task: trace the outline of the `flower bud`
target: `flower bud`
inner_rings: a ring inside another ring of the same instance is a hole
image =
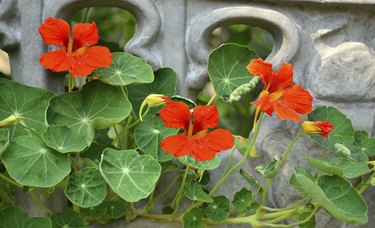
[[[142,122],[142,115],[143,109],[146,104],[149,106],[147,107],[154,107],[162,105],[168,100],[168,96],[166,96],[162,94],[151,94],[147,96],[142,103],[139,112],[139,116]]]
[[[3,128],[9,126],[14,125],[22,118],[19,116],[15,115],[11,115],[5,119],[0,121],[0,128]]]
[[[328,138],[329,133],[334,129],[334,127],[333,125],[328,123],[328,120],[324,121],[326,122],[314,121],[316,122],[308,121],[304,121],[302,124],[302,129],[305,134],[318,134],[326,138]]]

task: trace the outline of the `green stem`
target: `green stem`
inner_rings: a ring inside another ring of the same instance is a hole
[[[28,131],[32,132],[36,136],[43,141],[44,141],[40,133],[38,132],[34,129],[29,127],[25,124],[23,120],[20,120],[18,123],[19,125]]]
[[[215,93],[208,102],[207,105],[209,105],[214,101],[217,96],[217,94]]]
[[[324,161],[326,156],[327,150],[328,149],[324,148],[322,158],[321,160]]]
[[[365,191],[366,191],[369,186],[371,186],[370,182],[373,177],[375,176],[375,172],[373,172],[369,177],[366,182],[366,183],[361,185],[358,189],[357,191],[361,194]]]
[[[91,7],[86,7],[88,8],[83,9],[81,20],[82,24],[83,23],[87,22],[89,15],[90,14],[92,9]]]
[[[54,213],[49,209],[49,208],[45,206],[39,198],[39,197],[36,196],[34,191],[30,191],[30,193],[32,197],[40,207],[41,208],[50,216]]]
[[[214,194],[221,186],[234,171],[238,168],[246,161],[248,157],[250,152],[254,145],[259,132],[259,129],[262,121],[263,113],[261,113],[255,130],[254,135],[250,143],[250,144],[241,160],[230,169],[219,181],[216,185],[210,192],[209,194],[210,196]]]
[[[166,195],[172,188],[175,184],[178,179],[179,179],[179,175],[178,174],[175,178],[167,188],[167,189],[162,192],[164,193],[162,193],[154,199],[155,201],[158,200]]]
[[[0,178],[13,185],[19,188],[23,188],[23,185],[20,184],[11,179],[4,175],[0,173]]]
[[[127,99],[127,94],[123,86],[120,86],[120,88],[125,98],[126,97]]]
[[[288,156],[291,151],[291,150],[299,138],[303,133],[301,130],[293,140],[284,153],[282,158],[281,161],[281,166],[283,166]]]
[[[267,183],[264,189],[262,194],[261,205],[264,205],[266,198],[268,189],[270,186],[273,180],[273,178],[269,179],[268,179]]]
[[[173,205],[173,203],[175,204],[175,208],[172,214],[174,215],[178,212],[179,208],[180,201],[182,194],[183,190],[190,168],[189,166],[186,166],[185,172],[183,177],[182,182],[175,197],[172,202]]]
[[[176,221],[180,221],[183,219],[180,216],[164,214],[152,214],[140,212],[137,213],[138,216],[147,218],[159,221],[160,222],[169,222]]]
[[[233,148],[230,155],[228,159],[228,161],[225,168],[223,172],[223,177],[225,175],[228,169],[233,157],[234,152],[236,148],[234,146]]]

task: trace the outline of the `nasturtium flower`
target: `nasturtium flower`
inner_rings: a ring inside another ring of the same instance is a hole
[[[144,99],[140,107],[139,111],[139,115],[141,122],[142,120],[142,113],[144,108],[147,103],[148,107],[156,107],[162,105],[168,100],[168,96],[166,96],[162,94],[150,94]]]
[[[309,114],[312,110],[312,97],[309,92],[299,85],[293,85],[293,66],[287,63],[283,63],[278,71],[273,72],[271,63],[266,62],[261,59],[254,59],[248,64],[247,68],[250,73],[255,76],[260,76],[263,83],[264,83],[264,87],[258,99],[251,103],[257,105],[257,114],[261,111],[271,115],[274,111],[281,120],[288,119],[297,122],[304,120],[297,114]]]
[[[329,121],[327,119],[325,122],[315,121],[316,122],[308,121],[304,121],[302,124],[302,129],[305,134],[318,134],[326,138],[328,138],[329,133],[334,129],[334,125],[333,125],[327,122]]]
[[[98,42],[98,30],[95,23],[79,23],[73,26],[71,37],[69,24],[65,21],[61,19],[56,19],[49,17],[39,28],[39,32],[41,35],[45,44],[58,46],[57,50],[45,53],[40,58],[40,64],[46,68],[56,72],[69,71],[72,76],[87,76],[91,74],[94,69],[101,67],[108,68],[112,61],[112,55],[107,47],[95,46]]]
[[[173,128],[181,128],[185,131],[177,135],[167,137],[162,140],[161,147],[164,151],[177,157],[190,155],[198,161],[204,161],[213,159],[217,153],[232,148],[234,143],[234,138],[229,130],[221,129],[217,129],[209,132],[207,128],[214,128],[218,126],[219,116],[216,106],[212,105],[202,106],[200,105],[191,110],[189,108],[185,103],[168,100],[165,108],[161,109],[159,113],[166,127]]]

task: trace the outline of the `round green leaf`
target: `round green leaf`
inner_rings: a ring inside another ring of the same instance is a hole
[[[205,211],[208,218],[215,222],[219,222],[226,219],[229,215],[230,203],[228,199],[224,196],[218,196],[213,198],[214,202],[213,203],[209,203]]]
[[[45,113],[48,105],[48,102],[53,95],[53,93],[48,91],[36,88],[23,85],[7,79],[0,79],[0,120],[4,119],[12,115],[21,116],[24,123],[29,127],[34,129],[39,132],[43,132],[46,128],[47,124],[46,123]],[[12,130],[11,138],[22,135],[29,134],[25,129],[21,127],[16,125]]]
[[[201,186],[194,180],[189,181],[184,187],[183,191],[188,198],[194,201],[199,201],[211,203],[213,202],[213,200],[208,194],[203,191]]]
[[[252,79],[252,75],[247,71],[247,66],[252,59],[258,58],[258,55],[252,50],[245,46],[234,44],[224,44],[214,50],[209,56],[208,63],[208,74],[218,96],[224,100],[228,100],[235,89],[240,86],[248,82]]]
[[[21,136],[14,139],[14,141],[2,155],[2,159],[7,170],[10,176],[19,183],[26,186],[43,187],[50,187],[56,185],[65,178],[71,171],[70,162],[67,156],[53,150],[45,145],[39,138],[28,136]]]
[[[338,142],[339,143],[346,143],[350,144],[354,142],[354,132],[351,121],[342,113],[335,108],[331,107],[322,106],[317,108],[312,112],[308,116],[308,120],[313,121],[319,121],[323,122],[327,120],[330,124],[334,125],[334,129],[330,133],[328,138],[324,138],[323,136],[317,135],[312,135],[312,138],[317,141],[321,145],[329,149],[334,149],[334,145]]]
[[[98,78],[103,82],[111,85],[118,86],[124,86],[133,83],[149,83],[153,82],[154,78],[152,67],[143,59],[124,52],[113,52],[113,60],[109,68],[101,68],[97,69],[92,73],[93,77]]]
[[[79,215],[79,214],[73,211],[65,211],[63,212],[59,212],[53,215],[52,215],[51,219],[53,224],[53,228],[86,228],[86,226],[83,220]]]
[[[170,97],[176,93],[176,89],[177,77],[176,73],[170,68],[162,68],[155,72],[155,79],[152,83],[146,84],[134,84],[127,86],[129,99],[133,106],[135,113],[138,113],[141,104],[146,97],[151,94],[162,94]],[[154,109],[156,108],[151,108]]]
[[[78,126],[72,127],[60,126],[51,125],[47,129],[43,134],[43,138],[46,144],[50,147],[62,153],[76,152],[80,152],[82,151],[91,144],[93,135],[78,129],[77,130]],[[89,138],[87,137],[89,134]]]
[[[103,217],[104,216],[105,216],[106,211],[106,207],[104,203],[102,203],[97,206],[85,208],[81,208],[80,211],[80,213],[84,216],[89,217],[94,219],[98,219]]]
[[[99,171],[95,168],[86,168],[73,173],[74,174],[70,175],[69,182],[65,190],[65,194],[70,201],[75,204],[81,207],[85,208],[95,206],[101,203],[104,199],[106,195],[106,184],[101,176]]]
[[[104,150],[101,158],[100,167],[100,172],[113,191],[119,195],[120,197],[129,202],[136,202],[146,197],[153,191],[156,182],[160,176],[161,170],[160,164],[150,156],[146,155],[139,155],[135,150],[125,150],[119,151],[108,148]]]
[[[336,167],[337,167],[343,170],[343,176],[349,178],[353,178],[358,177],[363,175],[369,171],[368,164],[365,162],[359,162],[353,161],[350,159],[342,157],[340,157],[336,158],[328,159],[326,162],[330,164],[331,166]]]
[[[242,211],[247,209],[252,201],[252,192],[249,190],[245,188],[242,188],[242,189],[234,194],[234,197],[232,203],[235,207],[237,210]]]
[[[119,202],[121,201],[105,201],[104,204],[107,216],[114,219],[118,219],[124,216],[126,212],[127,206],[124,202],[125,201]]]
[[[303,174],[295,174],[295,177],[303,191],[311,197],[322,207],[328,211],[332,216],[339,220],[350,223],[357,224],[363,224],[368,221],[367,212],[368,209],[366,203],[360,194],[352,186],[350,182],[339,176],[321,176],[318,180],[318,185]]]
[[[31,228],[52,228],[52,224],[50,219],[48,218],[29,217],[21,208],[17,207],[8,207],[0,211],[0,227],[3,228],[26,228],[24,227]]]
[[[196,161],[192,156],[182,156],[184,157],[180,157],[179,160],[180,162],[186,165],[188,165],[194,168],[202,170],[211,170],[216,168],[220,166],[221,160],[217,156],[211,160],[200,162]]]
[[[166,161],[171,160],[176,157],[172,155],[167,153],[160,148],[160,144],[163,138],[168,136],[175,135],[178,131],[178,129],[171,128],[167,128],[159,116],[146,116],[136,129],[134,133],[135,140],[139,148],[146,154],[151,156],[155,159],[162,162]]]
[[[371,138],[369,137],[367,132],[365,131],[355,131],[354,137],[355,135],[355,140],[354,144],[360,147],[363,152],[367,154],[367,156],[371,157],[375,156],[375,138]]]
[[[4,151],[5,151],[9,144],[9,130],[5,128],[4,129],[0,129],[0,157]]]
[[[184,214],[183,219],[184,228],[203,228],[203,223],[202,219],[204,216],[204,210],[200,208],[193,208],[188,212]]]

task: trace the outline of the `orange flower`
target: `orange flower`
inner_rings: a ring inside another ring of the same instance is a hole
[[[328,123],[328,120],[324,121],[326,122],[314,121],[316,122],[308,121],[304,121],[302,125],[303,132],[306,134],[318,134],[326,138],[328,138],[329,133],[334,129],[334,125]]]
[[[264,88],[259,97],[255,102],[251,102],[257,106],[257,115],[260,111],[265,112],[271,116],[274,111],[281,120],[288,119],[297,122],[304,120],[297,114],[309,114],[312,110],[312,97],[307,90],[306,90],[299,85],[293,85],[293,69],[291,64],[283,63],[279,70],[275,72],[272,71],[272,64],[264,61],[261,59],[255,59],[248,64],[247,68],[250,73],[255,76],[260,76],[264,84]]]
[[[79,23],[73,26],[72,37],[70,37],[70,27],[66,21],[49,17],[39,28],[39,32],[41,35],[45,44],[58,46],[58,50],[57,50],[43,54],[40,58],[40,63],[46,68],[55,72],[66,71],[66,70],[70,72],[72,76],[87,76],[92,73],[93,70],[100,67],[109,67],[112,61],[112,55],[108,48],[100,46],[92,46],[98,43],[98,30],[95,23]]]
[[[173,136],[170,136],[163,139],[161,144],[161,148],[170,154],[172,154],[177,157],[191,155],[198,161],[204,161],[213,159],[218,152],[232,148],[234,143],[234,138],[229,130],[219,129],[209,132],[208,133],[208,128],[213,128],[217,127],[219,118],[216,106],[196,106],[192,112],[185,103],[168,100],[166,104],[166,108],[163,108],[159,113],[165,125],[170,128],[184,128],[184,133]]]

